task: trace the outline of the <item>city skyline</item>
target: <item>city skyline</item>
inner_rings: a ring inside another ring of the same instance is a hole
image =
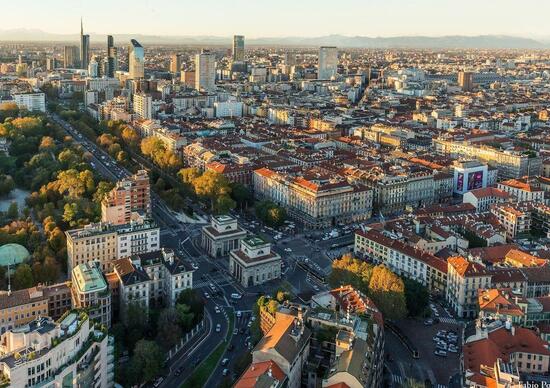
[[[268,18],[263,4],[240,0],[234,1],[231,7],[224,7],[216,0],[207,0],[199,3],[187,1],[181,2],[167,1],[165,7],[159,7],[148,1],[132,2],[131,8],[128,1],[110,2],[103,0],[88,4],[81,2],[79,6],[67,7],[69,1],[61,0],[45,3],[31,0],[29,5],[34,11],[22,19],[5,20],[0,32],[14,30],[38,30],[53,34],[74,34],[79,19],[83,16],[87,34],[139,34],[161,36],[230,36],[240,34],[250,38],[273,37],[312,37],[336,34],[347,36],[392,37],[396,36],[505,35],[529,37],[550,38],[550,27],[545,27],[545,17],[550,11],[550,4],[542,4],[534,0],[527,0],[520,3],[510,0],[495,2],[475,2],[471,0],[463,0],[459,7],[452,1],[419,0],[412,4],[401,0],[361,2],[356,0],[343,0],[337,7],[319,6],[318,2],[308,0],[297,3],[282,0],[269,10]],[[2,5],[7,14],[20,11],[20,5],[14,3]],[[56,18],[42,18],[53,8],[58,9]],[[530,12],[530,18],[521,18],[517,15],[530,9],[537,9],[537,12]],[[186,17],[188,15],[204,15],[208,18]],[[75,19],[75,25],[65,22]],[[107,7],[112,11],[107,13],[103,12]],[[63,19],[65,23],[58,23],[57,19]]]

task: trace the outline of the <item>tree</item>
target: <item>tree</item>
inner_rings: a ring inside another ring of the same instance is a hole
[[[406,305],[409,315],[414,317],[422,315],[426,310],[428,306],[429,302],[429,293],[426,287],[420,283],[414,280],[405,278],[404,280],[403,278],[405,290]]]
[[[231,210],[235,208],[236,204],[234,200],[228,195],[222,195],[218,197],[217,198],[214,207],[216,213],[221,214],[225,214]]]
[[[286,218],[286,210],[283,208],[270,201],[260,201],[255,205],[256,215],[264,222],[270,226],[276,227],[282,225]]]
[[[17,202],[13,201],[14,202],[11,202],[9,206],[6,214],[9,219],[14,220],[18,218],[19,216],[19,210]]]
[[[231,196],[235,201],[241,209],[249,204],[253,200],[253,196],[251,192],[247,187],[240,183],[231,183]]]
[[[122,131],[121,136],[124,142],[130,146],[132,148],[136,148],[138,147],[140,138],[137,132],[132,128],[126,125]]]
[[[126,330],[126,334],[125,343],[128,348],[132,348],[136,344],[139,339],[143,338],[147,329],[147,310],[135,303],[130,303],[127,307],[125,324]]]
[[[193,167],[189,167],[191,168],[184,168],[179,170],[178,175],[183,182],[185,183],[192,184],[194,180],[200,177],[200,172],[197,168]]]
[[[201,297],[195,290],[191,289],[184,289],[179,295],[177,299],[176,304],[181,304],[186,305],[190,307],[190,312],[194,313],[194,319],[193,324],[197,323],[202,319],[204,310],[204,301]]]
[[[214,210],[219,197],[227,196],[231,193],[231,189],[229,185],[229,182],[225,176],[214,171],[208,170],[199,177],[193,180],[192,184],[197,195],[210,200],[212,210]],[[225,199],[222,201],[222,205],[228,205]]]
[[[331,287],[336,288],[345,285],[350,285],[356,289],[366,294],[369,290],[368,286],[372,273],[372,266],[364,261],[354,258],[349,254],[341,256],[341,258],[333,261],[332,265],[332,269],[328,280]]]
[[[387,319],[401,319],[407,315],[406,303],[404,285],[403,281],[395,274],[383,265],[378,265],[372,270],[372,274],[369,283],[369,294],[377,306]]]
[[[13,179],[10,175],[1,174],[0,177],[0,196],[4,196],[10,193],[15,187],[15,183]]]
[[[31,287],[34,285],[34,280],[32,271],[31,267],[27,264],[20,264],[17,268],[14,274],[13,282],[14,284],[14,288],[18,290]]]
[[[53,138],[49,136],[46,136],[42,137],[39,147],[39,150],[42,151],[52,151],[55,147],[55,143]]]
[[[157,324],[157,341],[164,350],[167,351],[173,347],[177,343],[181,340],[182,333],[182,329],[178,324],[180,317],[179,313],[173,308],[162,309]]]
[[[137,342],[134,351],[132,362],[136,368],[134,369],[135,373],[139,371],[140,381],[144,383],[153,380],[160,372],[165,357],[162,353],[160,348],[155,342],[142,339]]]
[[[194,318],[194,314],[191,310],[191,307],[185,304],[176,304],[176,310],[178,317],[178,321],[182,328],[186,332],[192,329]]]

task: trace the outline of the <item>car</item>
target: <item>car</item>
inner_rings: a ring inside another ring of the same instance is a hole
[[[424,324],[425,326],[429,326],[433,325],[433,321],[432,319],[428,319],[424,321]]]
[[[237,311],[236,314],[237,318],[240,318],[242,316],[242,312],[241,311]]]
[[[252,325],[252,321],[249,321],[247,325],[247,326],[249,329]]]
[[[234,349],[234,345],[233,344],[229,344],[228,348],[227,346],[227,351],[232,351]]]
[[[198,264],[194,263],[191,264],[191,265],[194,270],[198,270],[199,268]]]
[[[242,328],[238,331],[242,334],[244,334],[245,330],[246,329]]]
[[[438,350],[434,351],[434,354],[441,357],[445,357],[447,356],[447,352],[443,350]]]
[[[228,358],[224,358],[221,363],[222,366],[226,366],[229,362],[229,359]]]
[[[209,286],[212,291],[216,291],[216,288],[213,283],[209,283]]]
[[[242,297],[242,295],[238,293],[232,293],[231,296],[231,298],[236,299],[241,299]]]
[[[288,253],[292,252],[292,249],[290,248],[285,248],[284,251],[286,252],[290,252]]]
[[[178,368],[175,372],[174,375],[177,376],[181,375],[182,371],[182,368]]]
[[[216,313],[220,313],[221,311],[219,307],[217,306],[215,306],[215,311]]]
[[[458,353],[458,348],[454,346],[449,346],[447,350],[449,352],[454,353]]]
[[[159,377],[154,383],[153,386],[155,387],[159,387],[164,380],[164,378],[163,377]]]
[[[233,335],[237,335],[238,334],[238,330],[236,327],[233,332]]]
[[[204,294],[205,298],[210,299],[210,296],[208,292],[204,292]]]
[[[448,348],[446,343],[440,342],[436,345],[436,349],[443,350],[447,350],[447,348]]]
[[[230,371],[226,368],[222,370],[224,371],[222,372],[223,376],[227,376],[229,372]]]
[[[215,331],[217,332],[221,332],[221,324],[218,323],[216,326]]]

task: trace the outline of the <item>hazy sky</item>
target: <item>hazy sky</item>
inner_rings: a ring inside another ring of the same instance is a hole
[[[74,33],[79,31],[79,16],[83,15],[86,32],[91,33],[178,35],[205,35],[228,36],[234,34],[243,34],[249,37],[316,36],[331,34],[376,36],[419,35],[437,36],[455,34],[459,35],[500,34],[527,36],[550,36],[550,24],[547,19],[550,14],[550,0],[192,0],[41,0],[7,1],[3,0],[1,6],[3,16],[0,29],[38,29],[55,33]]]

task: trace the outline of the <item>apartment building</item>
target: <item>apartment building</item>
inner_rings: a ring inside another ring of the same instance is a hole
[[[13,387],[49,386],[56,387],[69,386],[106,388],[114,386],[114,342],[112,337],[108,336],[105,330],[94,326],[85,312],[77,310],[71,310],[59,321],[55,322],[45,317],[38,317],[23,328],[8,331],[0,336],[0,370]]]
[[[151,202],[150,183],[148,174],[146,170],[139,170],[136,174],[118,181],[115,186],[103,199],[101,203],[102,222],[117,225],[126,224],[133,220],[132,213],[137,212],[148,215],[151,215]]]
[[[68,265],[70,271],[78,265],[91,261],[98,261],[103,272],[112,270],[112,262],[117,259],[130,256],[134,254],[154,251],[159,249],[160,239],[160,229],[156,222],[148,218],[140,218],[127,224],[115,225],[101,222],[87,225],[82,228],[66,231],[67,243]]]
[[[494,380],[495,376],[490,374],[493,365],[500,360],[509,363],[520,373],[540,375],[545,375],[549,372],[550,353],[546,342],[537,335],[533,330],[510,325],[506,327],[500,326],[495,329],[491,328],[478,328],[476,334],[466,339],[463,351],[463,364],[465,385],[475,387],[492,387],[490,380]]]
[[[114,262],[114,272],[118,286],[119,302],[121,318],[126,319],[127,308],[131,304],[137,305],[147,310],[152,305],[156,306],[165,305],[173,307],[180,293],[184,290],[193,287],[193,270],[188,263],[176,256],[172,250],[163,249],[152,252],[136,254],[126,258],[119,259]]]
[[[398,274],[417,281],[429,288],[431,292],[444,294],[447,282],[447,266],[445,261],[429,253],[408,245],[401,241],[387,236],[377,230],[371,229],[367,231],[357,231],[355,235],[354,252],[357,256],[366,258],[367,260],[386,265],[389,269]]]
[[[241,240],[240,248],[231,250],[229,260],[229,271],[234,278],[245,287],[262,284],[271,280],[280,278],[281,272],[282,258],[276,253],[271,251],[271,244],[258,237],[249,237]]]
[[[290,216],[302,223],[308,228],[323,228],[333,226],[339,223],[356,222],[370,218],[372,210],[372,191],[365,186],[360,184],[354,185],[342,179],[338,180],[333,177],[310,176],[306,175],[293,176],[283,173],[276,172],[267,168],[262,168],[254,171],[253,181],[255,195],[260,198],[268,199],[286,208]]]
[[[30,93],[14,94],[13,96],[16,103],[19,109],[24,109],[30,111],[46,112],[46,108],[45,93],[39,92],[37,93]]]
[[[133,97],[133,111],[139,119],[149,120],[153,118],[152,96],[150,94],[142,93],[136,93]]]
[[[524,176],[532,176],[539,175],[542,166],[542,162],[540,157],[517,152],[518,151],[499,150],[485,146],[472,145],[467,142],[463,142],[441,139],[434,139],[433,142],[436,153],[455,158],[474,158],[487,163],[498,170],[498,176],[504,179],[511,179],[520,178]]]
[[[455,313],[460,317],[465,318],[475,318],[478,314],[478,289],[487,289],[491,287],[491,274],[485,267],[478,263],[469,261],[465,258],[461,256],[447,258],[448,269],[447,274],[447,280],[446,299]]]
[[[498,183],[497,188],[509,194],[515,198],[518,202],[531,201],[544,203],[545,192],[540,186],[537,181],[526,178],[521,178],[517,179],[511,179]]]
[[[530,208],[527,208],[507,203],[499,203],[494,205],[490,208],[490,212],[497,218],[499,223],[505,230],[507,239],[514,239],[520,235],[530,233],[532,226],[532,217]]]
[[[72,303],[74,308],[82,309],[86,309],[90,318],[91,319],[104,325],[109,329],[111,325],[111,294],[107,283],[97,263],[90,262],[77,265],[72,271],[72,283],[71,287],[72,295]]]
[[[26,324],[34,320],[40,316],[48,316],[48,307],[49,299],[40,288],[34,287],[15,291],[0,291],[0,334]]]
[[[476,209],[476,213],[481,213],[489,211],[492,205],[498,203],[507,202],[511,201],[512,197],[507,192],[497,188],[491,187],[486,187],[473,190],[464,193],[463,198],[463,203],[469,203],[473,205]]]
[[[274,324],[264,337],[259,342],[252,351],[252,365],[264,362],[271,361],[275,362],[287,377],[287,388],[298,388],[302,386],[302,373],[309,354],[311,332],[306,326],[302,315],[299,312],[296,316],[289,312],[285,312],[277,311]]]
[[[240,242],[246,235],[246,231],[239,227],[238,224],[237,219],[231,216],[225,215],[221,216],[212,216],[210,225],[203,226],[202,229],[201,245],[208,255],[215,258],[228,255],[233,250],[239,248]]]

